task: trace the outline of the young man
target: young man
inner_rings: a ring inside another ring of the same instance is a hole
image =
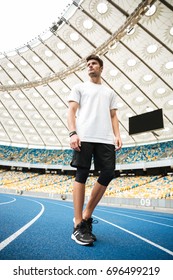
[[[86,59],[87,63],[88,74],[90,78],[87,82],[81,83],[74,86],[69,96],[68,127],[69,127],[70,145],[74,151],[71,166],[76,167],[76,175],[73,192],[74,214],[74,230],[71,238],[79,244],[82,245],[90,245],[96,240],[96,236],[92,232],[92,224],[93,220],[91,216],[95,208],[102,197],[110,181],[114,178],[115,162],[115,150],[122,148],[122,143],[119,130],[119,124],[116,112],[116,95],[114,91],[102,84],[101,75],[103,68],[103,61],[97,55],[91,55]],[[85,197],[85,184],[90,171],[92,156],[94,160],[95,171],[96,170],[100,171],[99,177],[94,186],[89,200],[84,210],[83,208]]]

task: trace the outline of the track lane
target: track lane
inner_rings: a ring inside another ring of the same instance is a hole
[[[152,212],[147,212],[148,217],[142,216],[140,221],[138,214],[145,215],[144,211],[134,211],[126,209],[120,214],[118,208],[97,206],[92,216],[99,221],[99,225],[93,225],[93,229],[99,240],[91,247],[80,246],[70,239],[73,226],[73,206],[72,202],[55,200],[40,198],[27,198],[28,200],[35,200],[44,206],[45,211],[37,221],[0,252],[0,259],[13,259],[24,260],[28,259],[43,260],[107,260],[121,260],[142,260],[162,260],[173,259],[169,251],[172,251],[170,241],[166,239],[166,244],[162,244],[166,234],[167,237],[172,229],[170,222],[172,222],[173,215],[160,213],[161,218],[157,217],[157,223]],[[17,212],[16,203],[13,203],[13,212],[22,220],[24,216],[21,212]],[[37,214],[39,205],[30,201],[28,213],[32,213],[32,211],[36,211],[33,207],[37,205]],[[16,198],[23,208],[26,202],[26,197],[20,196]],[[6,215],[4,211],[3,215],[5,221]],[[3,229],[0,226],[0,235]],[[145,223],[148,227],[143,227]],[[147,218],[150,222],[145,221]],[[166,229],[165,233],[162,228]],[[15,219],[15,214],[12,218]]]

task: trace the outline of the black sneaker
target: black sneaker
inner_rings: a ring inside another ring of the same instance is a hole
[[[93,240],[96,241],[97,240],[96,236],[92,233],[92,224],[94,223],[98,223],[98,221],[94,220],[92,219],[94,218],[90,218],[86,220],[87,225],[88,229],[88,231]]]
[[[88,228],[87,224],[85,220],[82,220],[81,223],[80,223],[75,227],[77,228],[74,228],[73,234],[71,236],[72,240],[73,240],[77,243],[81,245],[92,245],[94,240],[91,237],[90,233],[88,232]]]

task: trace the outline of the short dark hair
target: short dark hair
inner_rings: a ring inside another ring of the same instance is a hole
[[[99,56],[92,54],[93,55],[89,55],[86,59],[87,63],[89,60],[94,60],[98,61],[100,66],[103,67],[103,61]]]

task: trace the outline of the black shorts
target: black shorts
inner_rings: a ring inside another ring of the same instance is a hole
[[[115,170],[115,145],[111,144],[98,143],[82,142],[81,143],[81,148],[80,152],[74,150],[71,165],[73,167],[79,167],[86,168],[90,169],[92,161],[93,159],[95,170],[99,171],[103,169],[110,169]]]

